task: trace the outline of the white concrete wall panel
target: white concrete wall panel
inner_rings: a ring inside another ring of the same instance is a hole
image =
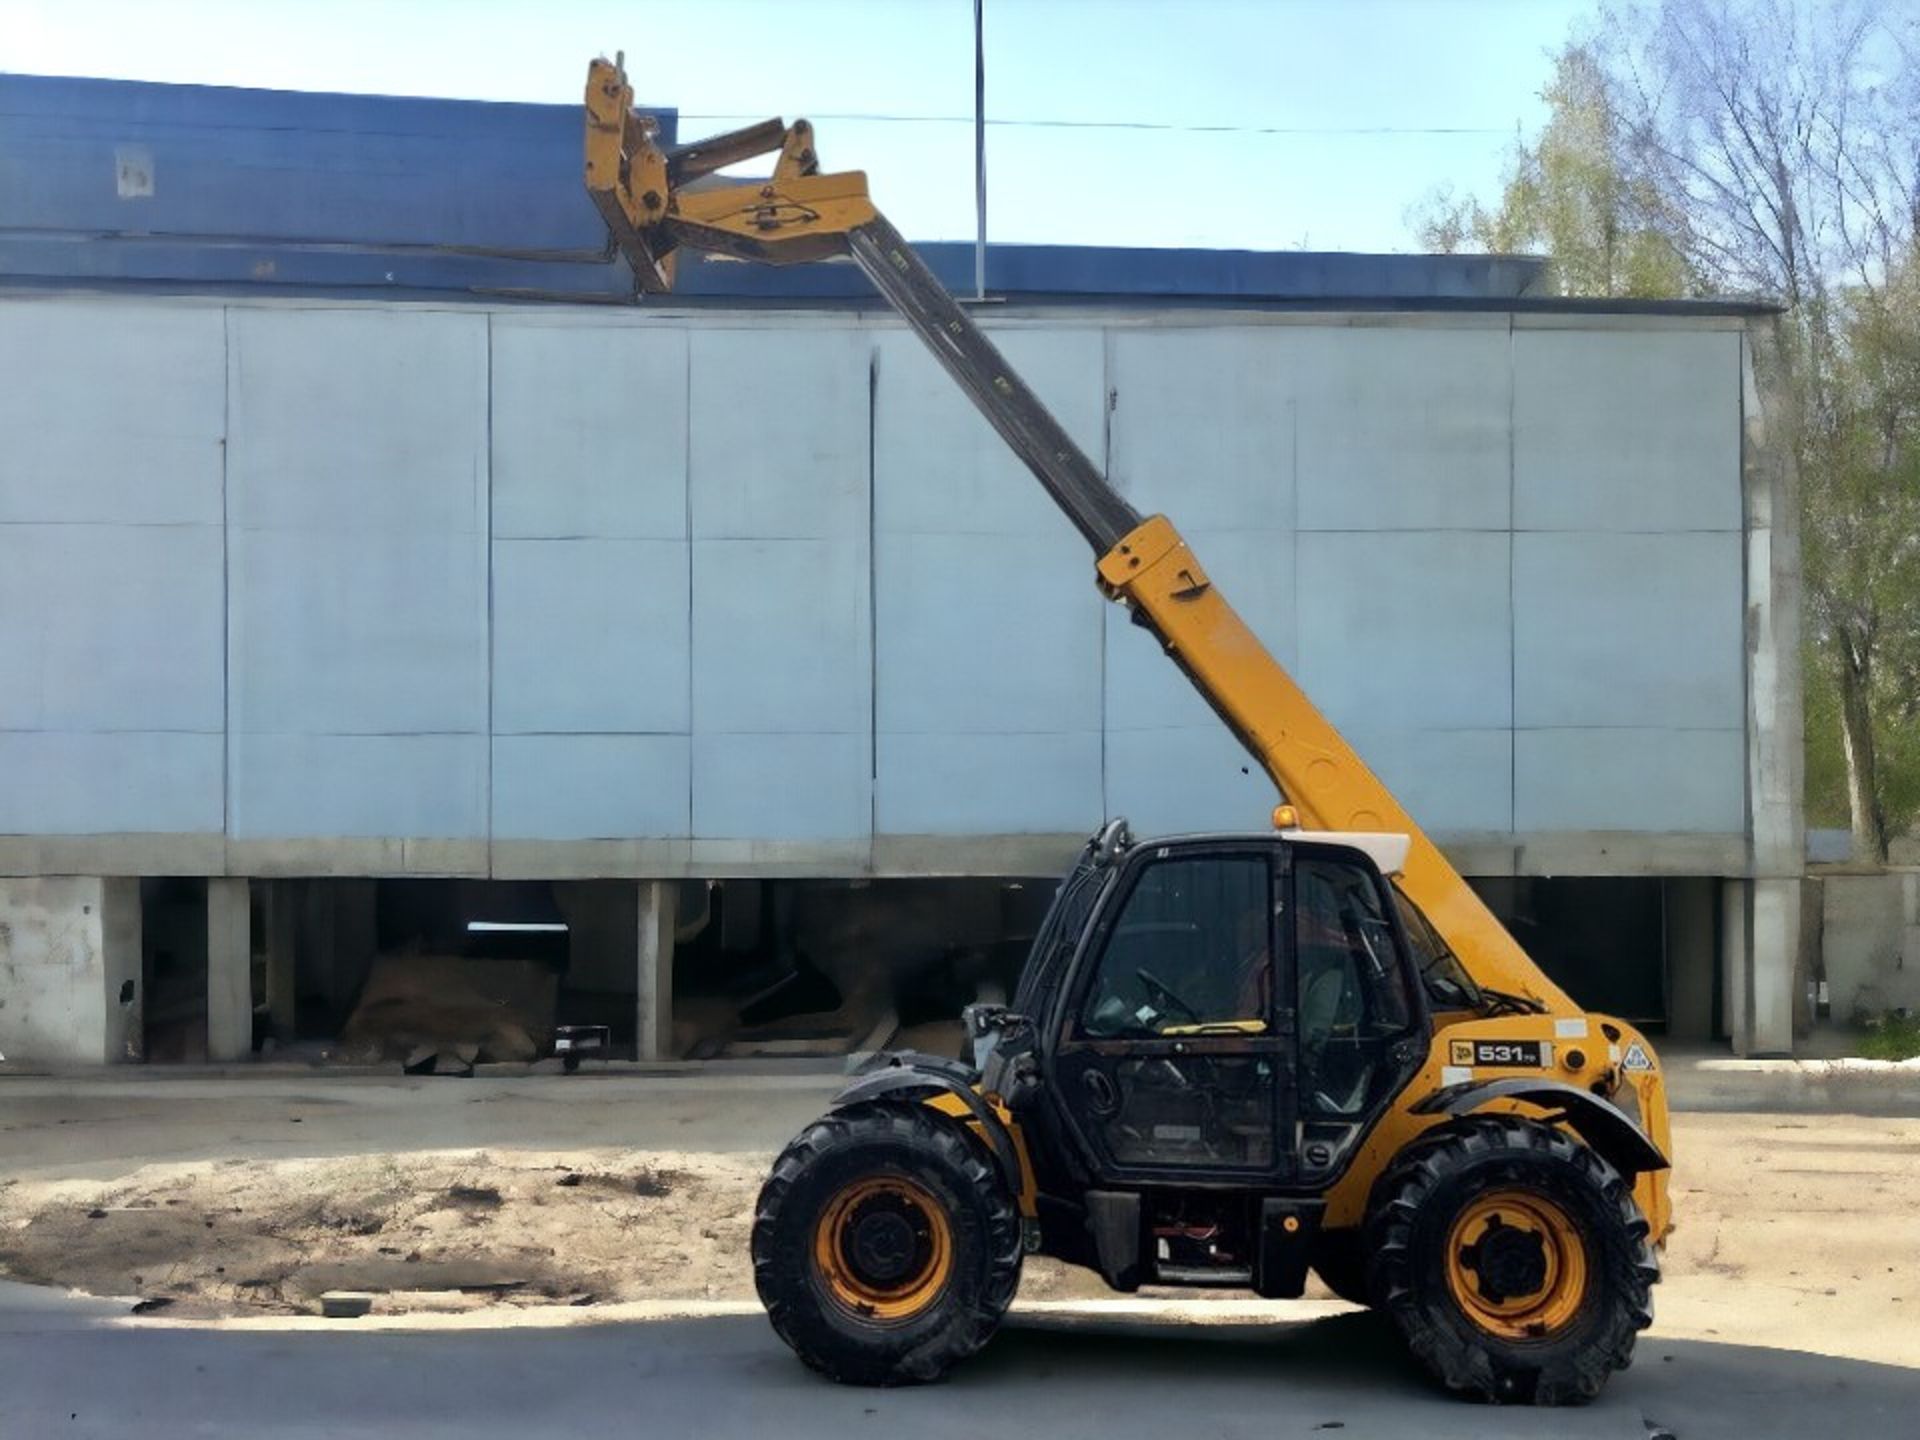
[[[694,329],[690,337],[691,375],[688,405],[690,512],[694,540],[777,537],[835,540],[866,534],[870,504],[869,429],[872,337],[863,328],[805,325]]]
[[[1102,601],[1093,587],[1092,553],[1017,459],[914,337],[897,331],[878,338],[874,427],[876,821],[889,834],[1055,833],[1082,829],[1100,810],[1099,752]],[[992,337],[1077,441],[1097,457],[1104,448],[1104,338],[1099,330],[1041,330],[1000,327]],[[1006,777],[1005,784],[978,785],[982,773]]]
[[[1350,744],[1422,826],[1455,835],[1486,836],[1503,834],[1513,829],[1513,733],[1506,728],[1439,730],[1396,724],[1396,713],[1388,711],[1342,729]]]
[[[842,842],[870,836],[872,808],[872,674],[870,428],[871,341],[861,328],[804,326],[696,330],[690,338],[688,503],[692,534],[693,823],[697,838]]]
[[[611,316],[592,321],[538,314],[494,316],[491,333],[493,580],[493,745],[490,833],[509,840],[686,838],[691,814],[691,557],[688,539],[688,332],[684,326]]]
[[[491,321],[493,535],[497,538],[685,539],[687,534],[687,449],[688,331],[680,325],[535,314],[498,314]]]
[[[1213,829],[1265,829],[1274,800],[1272,787],[1235,739],[1217,723],[1210,728],[1202,726],[1111,730],[1104,749],[1107,814],[1127,817],[1137,834],[1184,833]]]
[[[1115,330],[1109,340],[1111,471],[1116,485],[1141,512],[1171,516],[1223,594],[1266,645],[1289,666],[1296,661],[1295,562],[1297,337],[1273,328],[1211,327]],[[1142,830],[1262,825],[1273,800],[1265,778],[1243,773],[1249,760],[1148,634],[1111,606],[1105,614],[1106,700],[1105,794],[1107,814],[1125,814]]]
[[[1512,672],[1508,534],[1437,530],[1304,533],[1298,539],[1297,586],[1300,645],[1297,675],[1304,688],[1337,726],[1377,727],[1390,716],[1397,728],[1421,731],[1504,728],[1512,722]]]
[[[222,512],[225,334],[221,308],[44,298],[0,305],[0,617],[0,834],[220,833],[223,818],[224,618]]]
[[[228,833],[237,840],[684,841],[695,868],[857,871],[879,835],[954,840],[1081,831],[1123,812],[1143,831],[1262,825],[1272,797],[1264,780],[1147,635],[1096,596],[1087,547],[908,333],[861,317],[30,298],[0,303],[0,613],[31,619],[0,628],[0,837]],[[1743,835],[1746,804],[1739,343],[1735,332],[1621,321],[1557,328],[1502,317],[1186,319],[1133,315],[997,321],[995,340],[1136,507],[1174,517],[1223,592],[1428,828],[1443,836]]]
[[[1624,728],[1520,730],[1514,736],[1515,827],[1522,832],[1601,832],[1738,834],[1744,825],[1744,752],[1739,732]]]
[[[879,786],[875,802],[875,827],[883,835],[932,835],[953,837],[1026,834],[1078,834],[1092,829],[1102,811],[1101,748],[1097,733],[882,733],[875,740]],[[983,777],[1016,776],[1016,783],[983,783]]]
[[[1619,534],[1566,532],[1514,536],[1515,721],[1521,728],[1631,726],[1722,730],[1738,736],[1744,729],[1741,542],[1738,533]]]
[[[1739,530],[1741,522],[1739,474],[1740,458],[1740,338],[1738,333],[1640,329],[1518,329],[1513,333],[1515,525],[1522,530],[1582,529],[1626,531]]]
[[[1162,511],[1176,517],[1184,533],[1291,530],[1295,513],[1295,337],[1285,328],[1212,327],[1115,330],[1110,337],[1109,384],[1113,395],[1111,472],[1115,485],[1143,512]]]
[[[220,525],[222,516],[222,442],[224,434],[225,313],[221,308],[131,300],[28,298],[0,306],[0,524],[23,521],[144,525]]]
[[[487,741],[486,735],[412,734],[236,734],[231,737],[231,836],[240,840],[279,839],[312,836],[348,839],[472,839],[486,835]]]
[[[500,540],[494,545],[494,598],[493,723],[496,734],[565,733],[689,733],[690,724],[690,583],[688,546],[681,540]]]
[[[492,833],[504,839],[556,841],[687,837],[691,827],[691,740],[687,734],[499,734],[493,741]]]
[[[485,838],[488,584],[487,316],[462,312],[275,309],[234,310],[229,325],[229,464],[231,808],[235,835]]]
[[[1365,327],[1292,330],[1286,337],[1294,378],[1298,434],[1298,522],[1301,530],[1506,529],[1510,515],[1510,427],[1512,386],[1506,325],[1475,317],[1465,322],[1420,329]]]
[[[225,741],[220,733],[130,731],[102,733],[0,730],[0,835],[43,835],[148,834],[219,835],[223,828]]]
[[[235,733],[357,734],[486,733],[485,558],[468,536],[270,530],[234,535],[232,546],[233,615],[230,623]]]
[[[98,524],[0,524],[0,661],[0,728],[76,732],[113,731],[193,731],[218,734],[222,727],[222,539],[217,525],[129,526]]]
[[[709,733],[822,733],[867,735],[871,714],[871,663],[866,546],[861,540],[774,539],[697,541],[694,547],[693,593],[694,626],[693,703],[696,730]]]
[[[869,841],[872,829],[871,742],[866,733],[731,733],[698,731],[693,738],[693,825],[696,839],[722,841],[824,843],[830,845]]]

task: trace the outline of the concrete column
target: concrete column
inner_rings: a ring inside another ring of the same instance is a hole
[[[1752,882],[1751,979],[1748,991],[1750,1022],[1749,1043],[1743,1053],[1759,1056],[1789,1056],[1793,1048],[1794,991],[1799,968],[1797,964],[1800,949],[1802,885],[1798,878],[1786,879],[1758,879]]]
[[[638,886],[638,932],[636,1026],[636,1059],[655,1060],[673,1058],[673,960],[677,913],[678,883],[671,881],[641,881]]]
[[[63,877],[0,878],[0,1053],[11,1059],[99,1064],[139,1060],[143,1054],[142,929],[138,878]]]
[[[1736,1048],[1743,1054],[1790,1055],[1793,1041],[1794,989],[1800,970],[1805,836],[1801,638],[1802,586],[1798,486],[1790,419],[1794,410],[1783,395],[1762,391],[1754,351],[1777,343],[1780,322],[1770,319],[1748,326],[1742,352],[1743,414],[1742,472],[1747,592],[1745,608],[1749,811],[1751,819],[1751,881],[1744,885],[1748,982],[1741,994],[1740,1026],[1732,1026]]]
[[[1750,882],[1735,877],[1720,881],[1720,947],[1723,1025],[1737,1055],[1748,1054],[1751,1044],[1750,978]]]
[[[253,1014],[251,966],[250,887],[245,878],[210,878],[207,883],[207,1053],[210,1061],[242,1060],[251,1053]]]
[[[275,1039],[283,1044],[297,1037],[297,957],[300,923],[300,896],[297,882],[281,880],[267,882],[266,903],[266,999],[271,1031]]]

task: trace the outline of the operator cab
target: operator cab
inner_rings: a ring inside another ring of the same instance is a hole
[[[1056,893],[1007,1015],[969,1017],[986,1086],[1059,1142],[1036,1152],[1065,1158],[1066,1173],[1040,1177],[1041,1191],[1118,1190],[1146,1206],[1146,1232],[1158,1238],[1161,1283],[1248,1283],[1262,1198],[1298,1194],[1302,1216],[1317,1221],[1317,1201],[1427,1054],[1431,984],[1397,889],[1383,871],[1405,861],[1406,837],[1301,831],[1183,836],[1135,842],[1118,820],[1093,837]]]

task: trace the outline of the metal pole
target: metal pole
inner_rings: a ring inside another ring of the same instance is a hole
[[[985,134],[984,111],[985,82],[983,0],[974,0],[975,78],[974,92],[975,110],[976,209],[977,229],[975,252],[975,299],[986,299],[987,197],[985,166]]]

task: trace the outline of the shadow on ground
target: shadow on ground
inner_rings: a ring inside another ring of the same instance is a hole
[[[833,1386],[803,1370],[756,1315],[540,1329],[422,1332],[242,1332],[101,1323],[90,1316],[51,1326],[16,1311],[0,1344],[0,1436],[264,1437],[402,1433],[410,1437],[620,1434],[703,1437],[771,1435],[807,1440],[856,1436],[1049,1437],[1287,1436],[1480,1440],[1491,1436],[1645,1438],[1664,1429],[1682,1440],[1880,1437],[1907,1433],[1920,1404],[1920,1370],[1694,1341],[1643,1340],[1638,1362],[1587,1409],[1551,1412],[1471,1406],[1430,1389],[1376,1318],[1357,1314],[1270,1325],[1175,1327],[1106,1320],[1022,1318],[944,1385],[882,1392]]]

